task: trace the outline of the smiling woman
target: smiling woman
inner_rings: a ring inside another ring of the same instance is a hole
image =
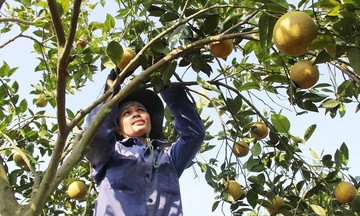
[[[175,127],[180,137],[173,143],[168,143],[160,140],[162,136],[162,124],[164,116],[164,108],[160,97],[151,90],[139,90],[125,98],[110,114],[101,126],[94,139],[86,156],[92,165],[94,179],[99,187],[99,191],[94,211],[94,215],[182,215],[182,206],[180,194],[179,178],[194,157],[203,141],[205,133],[204,125],[197,112],[195,107],[188,99],[183,87],[167,87],[160,93],[175,119]],[[87,118],[87,127],[91,124],[94,117],[99,109],[94,109]],[[109,76],[107,83],[112,83],[113,76]]]

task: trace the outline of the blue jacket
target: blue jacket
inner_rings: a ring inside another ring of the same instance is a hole
[[[113,131],[119,126],[116,118],[118,110],[115,108],[106,119],[97,133],[86,156],[92,165],[92,173],[95,180],[99,187],[99,191],[95,208],[94,215],[102,216],[106,215],[153,216],[173,216],[182,215],[182,208],[179,185],[178,179],[190,163],[195,156],[204,139],[205,133],[204,126],[193,104],[189,101],[183,88],[181,87],[169,87],[162,91],[161,95],[175,119],[175,127],[179,135],[178,140],[170,145],[168,143],[157,140],[151,140],[147,147],[136,138],[128,138],[121,141],[116,141]],[[87,126],[90,124],[92,119],[100,108],[98,107],[87,116]]]

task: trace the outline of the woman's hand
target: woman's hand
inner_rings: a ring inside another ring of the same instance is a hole
[[[119,75],[121,72],[120,68],[116,67],[116,68],[111,70],[107,78],[106,83],[105,92],[109,89],[110,85],[111,87],[114,81]],[[133,74],[133,72],[137,69],[135,68],[134,70],[130,70],[125,74],[121,80],[119,80],[119,84],[122,84],[124,80],[132,74]]]

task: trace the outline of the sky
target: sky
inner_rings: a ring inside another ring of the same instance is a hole
[[[291,120],[291,133],[302,136],[307,128],[316,122],[317,128],[315,132],[308,142],[300,146],[306,157],[311,161],[310,148],[319,154],[329,154],[333,155],[343,142],[347,144],[350,154],[350,158],[349,162],[350,172],[353,176],[360,176],[360,157],[356,156],[360,149],[357,134],[359,130],[357,124],[360,119],[359,113],[355,113],[355,106],[348,106],[346,115],[342,118],[338,117],[332,119],[329,115],[325,115],[323,109],[318,113],[310,113],[306,115],[296,116],[292,113],[284,114]],[[185,171],[180,179],[180,184],[182,196],[184,215],[189,216],[208,215],[230,215],[228,209],[230,205],[224,204],[224,214],[220,210],[220,205],[217,211],[213,212],[211,210],[216,194],[211,187],[207,185],[203,174],[195,165],[195,169],[199,177],[195,176],[193,168],[190,168]],[[34,68],[37,63],[32,54],[32,42],[27,39],[22,38],[0,49],[0,61],[6,61],[12,67],[19,67],[16,73],[16,80],[20,83],[22,95],[25,95],[31,102],[34,95],[28,94],[32,89],[30,85],[36,83],[39,78],[40,74],[34,74]],[[109,71],[106,70],[97,72],[94,77],[94,82],[90,82],[81,92],[78,92],[74,95],[68,95],[67,102],[68,106],[73,110],[84,108],[97,98],[103,85]],[[328,80],[326,67],[320,67],[321,79]],[[11,38],[9,34],[0,35],[0,45]],[[50,114],[55,114],[56,110],[51,108],[48,104],[47,111]],[[105,19],[105,13],[97,11],[98,15],[101,14]],[[241,160],[246,162],[247,157]],[[102,20],[98,16],[97,20]],[[108,8],[107,12],[111,13]]]

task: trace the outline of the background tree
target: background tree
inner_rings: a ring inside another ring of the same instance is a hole
[[[228,211],[235,215],[256,214],[267,208],[270,213],[288,215],[359,215],[360,198],[356,191],[359,187],[359,181],[349,174],[347,165],[349,157],[347,145],[343,143],[334,154],[318,155],[313,151],[314,162],[306,161],[298,144],[306,142],[316,129],[316,124],[310,125],[302,138],[291,133],[291,119],[286,118],[285,111],[291,111],[306,118],[308,113],[323,111],[331,118],[345,115],[347,106],[355,105],[359,110],[360,40],[360,3],[356,0],[324,0],[314,1],[302,0],[296,4],[282,0],[264,1],[260,0],[228,1],[215,0],[171,1],[117,1],[118,9],[116,14],[105,14],[105,20],[90,19],[93,11],[110,3],[105,1],[96,2],[76,0],[47,1],[30,0],[10,2],[1,1],[1,35],[14,35],[0,46],[5,47],[24,39],[33,43],[34,61],[39,62],[36,67],[28,70],[41,75],[39,82],[32,87],[33,100],[21,97],[19,81],[13,78],[18,70],[3,60],[0,70],[0,123],[1,151],[0,163],[0,215],[51,215],[66,214],[73,215],[90,215],[97,191],[90,177],[90,167],[84,156],[90,140],[106,116],[119,101],[138,87],[150,86],[159,92],[165,85],[184,85],[195,102],[208,130],[207,137],[193,165],[200,167],[206,181],[218,195],[214,201],[213,209],[218,208],[220,203],[229,203]],[[81,128],[85,116],[97,105],[105,101],[112,92],[112,88],[87,107],[80,110],[71,110],[66,102],[66,96],[81,91],[92,79],[95,74],[114,67],[124,55],[124,47],[132,47],[137,54],[118,77],[123,77],[127,70],[136,64],[140,65],[125,87],[112,99],[102,107],[93,124],[84,133]],[[278,44],[273,30],[280,30],[275,24],[281,16],[295,10],[308,14],[315,25],[315,36],[310,32],[313,28],[303,28],[297,33],[308,40],[309,48],[298,42],[285,49]],[[312,86],[303,86],[291,78],[292,68],[300,61],[310,61],[310,71],[316,70],[311,65],[323,66],[327,71],[327,75],[321,70],[319,82]],[[355,196],[345,202],[334,195],[335,187],[340,181],[348,181],[355,187]],[[80,179],[88,185],[86,196],[67,196],[68,184]],[[167,113],[165,127],[166,140],[176,140],[171,116]],[[56,116],[49,116],[44,109],[49,106],[56,108]],[[297,47],[301,52],[290,52]],[[249,153],[240,154],[241,148]]]

